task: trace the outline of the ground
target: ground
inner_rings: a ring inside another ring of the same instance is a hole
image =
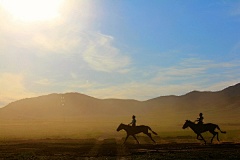
[[[154,137],[158,144],[155,144],[148,140],[147,137],[138,137],[141,144],[139,145],[135,144],[133,137],[129,139],[125,145],[121,145],[124,139],[120,138],[100,138],[84,139],[53,139],[31,140],[6,140],[0,142],[0,159],[29,159],[40,160],[79,159],[87,160],[94,159],[107,159],[113,160],[117,159],[121,160],[148,159],[240,159],[240,143],[232,142],[224,142],[220,143],[203,145],[204,144],[193,142],[195,143],[184,142],[164,139],[158,137]],[[190,139],[192,137],[184,137]]]

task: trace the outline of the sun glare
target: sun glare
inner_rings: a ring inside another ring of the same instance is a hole
[[[63,0],[0,0],[0,4],[14,16],[14,18],[24,20],[29,21],[46,20],[58,17],[59,16],[58,11],[58,9],[60,5]]]

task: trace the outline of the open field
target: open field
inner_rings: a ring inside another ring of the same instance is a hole
[[[135,144],[134,138],[130,137],[125,145],[121,145],[125,137],[105,138],[103,137],[107,135],[102,135],[97,138],[85,139],[52,139],[30,140],[6,140],[0,142],[0,159],[30,159],[43,160],[48,159],[86,159],[84,160],[93,159],[117,159],[121,160],[142,159],[240,159],[240,143],[228,141],[223,141],[220,143],[211,144],[203,145],[192,136],[162,137],[156,136],[154,138],[157,142],[157,144],[153,144],[148,137],[142,136],[136,136],[140,142],[140,145]],[[207,136],[206,140],[210,140]]]
[[[78,120],[55,120],[57,121],[49,120],[4,120],[0,121],[0,141],[10,140],[15,139],[48,139],[46,138],[55,139],[87,139],[96,138],[103,135],[105,139],[106,138],[124,137],[126,132],[122,131],[118,132],[116,130],[121,121],[112,118],[106,120],[101,118],[93,121],[88,120],[84,119]],[[159,121],[150,118],[147,120],[139,120],[139,125],[143,124],[151,127],[153,131],[157,132],[160,137],[168,137],[189,136],[193,136],[195,139],[195,135],[192,130],[188,128],[183,131],[182,127],[185,121],[183,120],[175,120],[178,121],[170,125],[165,125]],[[233,124],[229,124],[217,123],[223,131],[227,131],[227,134],[220,134],[220,140],[225,141],[229,141],[240,142],[240,123]],[[124,117],[122,122],[129,122],[129,117]],[[208,132],[204,137],[212,135]],[[152,121],[157,121],[153,124]]]
[[[239,159],[240,155],[240,131],[238,123],[228,124],[219,123],[220,128],[224,131],[227,131],[227,134],[223,134],[219,133],[219,138],[222,143],[217,143],[216,137],[214,140],[214,144],[209,144],[212,136],[209,132],[202,134],[208,144],[203,146],[196,138],[196,134],[190,129],[182,129],[182,126],[185,120],[180,120],[176,122],[177,124],[169,126],[163,125],[165,123],[151,123],[151,118],[147,121],[140,119],[142,124],[144,123],[150,126],[158,135],[152,137],[158,143],[155,144],[147,137],[142,134],[137,135],[140,145],[135,144],[135,140],[130,136],[125,145],[121,145],[126,136],[126,132],[122,130],[118,132],[116,130],[121,121],[116,119],[99,119],[98,123],[95,121],[92,122],[83,118],[82,120],[68,120],[70,119],[53,121],[27,120],[2,120],[0,123],[0,159],[34,159],[38,160],[67,159],[82,159],[86,160],[91,159],[117,159],[122,160],[141,159]],[[123,117],[123,122],[127,122],[129,119],[127,116],[125,120]]]
[[[147,137],[142,134],[137,135],[140,145],[135,144],[135,140],[130,136],[125,145],[121,145],[126,135],[125,131],[116,132],[117,126],[103,122],[99,124],[107,124],[104,126],[97,126],[96,123],[87,123],[87,125],[80,125],[82,121],[59,122],[59,121],[54,122],[26,121],[2,121],[0,124],[0,159],[51,159],[124,159],[193,159],[239,159],[240,155],[240,134],[239,125],[236,126],[220,124],[222,130],[227,131],[227,135],[219,133],[220,144],[217,141],[215,137],[214,144],[209,144],[212,136],[209,132],[202,134],[207,141],[207,145],[203,145],[196,138],[196,136],[191,129],[181,129],[182,125],[175,126],[171,128],[167,129],[156,124],[150,124],[151,128],[159,134],[152,137],[158,143],[155,144]],[[175,128],[178,130],[171,130]]]

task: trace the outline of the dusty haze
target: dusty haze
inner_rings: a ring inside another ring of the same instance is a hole
[[[114,99],[99,99],[78,93],[52,94],[38,97],[19,100],[11,103],[0,109],[0,123],[1,131],[0,135],[1,139],[19,139],[64,138],[85,138],[108,137],[121,137],[126,134],[122,131],[116,133],[116,129],[120,123],[130,124],[132,115],[136,115],[137,125],[148,125],[161,136],[167,136],[167,133],[179,135],[187,135],[193,133],[189,130],[182,130],[182,126],[186,119],[194,121],[202,111],[205,123],[214,123],[219,125],[222,130],[227,130],[233,133],[240,130],[240,122],[239,118],[240,104],[240,83],[233,86],[229,87],[217,92],[205,92],[193,91],[181,96],[167,96],[159,97],[145,101]],[[232,139],[240,139],[239,137],[232,137]]]

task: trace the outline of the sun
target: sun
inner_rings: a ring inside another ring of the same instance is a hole
[[[23,20],[27,21],[31,21],[46,20],[58,17],[59,16],[58,9],[63,0],[0,0],[0,5],[1,5],[14,16],[14,18]]]

